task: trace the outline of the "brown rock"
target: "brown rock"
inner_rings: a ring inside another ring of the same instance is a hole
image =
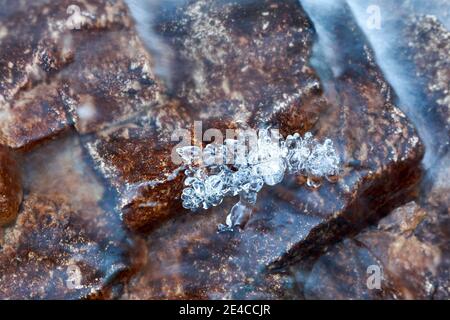
[[[0,243],[0,297],[12,299],[77,299],[101,296],[112,298],[119,288],[118,277],[128,271],[127,238],[119,218],[112,208],[100,202],[106,194],[103,187],[94,174],[86,164],[77,138],[69,136],[61,140],[53,142],[25,156],[24,180],[25,196],[17,221],[14,225],[6,229]]]
[[[136,34],[127,8],[121,0],[105,2],[93,0],[83,2],[63,1],[49,3],[45,1],[38,1],[31,5],[5,0],[2,6],[6,10],[0,19],[1,39],[2,51],[0,55],[0,141],[14,148],[28,147],[44,138],[51,137],[69,127],[73,122],[80,133],[98,130],[113,123],[126,120],[154,104],[157,98],[158,88],[150,69],[151,60]],[[48,90],[49,95],[42,94]]]
[[[448,244],[445,252],[442,245],[448,238],[445,234],[434,233],[435,237],[441,240],[441,244],[426,238],[425,233],[436,232],[437,220],[436,212],[419,207],[416,203],[412,202],[395,210],[375,227],[368,229],[353,239],[349,239],[333,247],[316,262],[306,281],[304,289],[306,298],[337,299],[423,299],[436,298],[436,292],[447,289],[443,287],[446,275],[443,271],[449,265],[445,257],[448,253]],[[380,269],[382,277],[379,288],[370,287],[368,283],[371,273],[369,269],[372,265]]]
[[[399,294],[396,290],[396,284],[392,283],[390,278],[386,276],[386,273],[377,257],[358,242],[350,239],[345,239],[340,243],[333,247],[314,264],[312,270],[305,275],[303,271],[294,270],[294,276],[300,283],[299,287],[303,297],[306,299],[330,299],[334,300],[355,299],[364,300],[371,299],[394,299]],[[380,276],[381,289],[377,289],[377,287],[369,288],[372,283],[370,277],[371,275]]]
[[[449,104],[448,99],[450,68],[450,59],[447,57],[450,52],[450,33],[436,17],[432,16],[419,16],[412,19],[409,23],[407,30],[411,53],[413,56],[418,71],[417,75],[426,79],[428,83],[427,90],[430,95],[435,99],[438,106],[436,112],[442,115],[442,122],[448,126],[448,114]]]
[[[20,170],[15,158],[9,149],[0,145],[0,228],[5,225],[14,221],[18,213],[20,204],[22,199],[22,188]]]
[[[64,0],[57,3],[40,0],[31,3],[8,0],[2,0],[1,5],[3,9],[0,21],[2,51],[0,58],[0,101],[4,100],[9,101],[21,90],[36,81],[43,81],[56,71],[60,70],[71,61],[72,55],[70,48],[71,34],[78,32],[78,28],[85,30],[131,25],[126,6],[120,1],[111,1],[106,3],[96,0],[89,0],[84,2]],[[76,17],[81,24],[75,25],[71,24],[71,17]],[[67,8],[71,5],[78,6],[73,10],[74,14]]]
[[[328,106],[312,130],[319,139],[331,138],[339,150],[343,171],[337,183],[323,181],[320,188],[311,190],[300,184],[300,180],[288,176],[279,186],[263,189],[251,216],[244,230],[231,233],[217,233],[217,225],[224,222],[227,214],[236,200],[230,198],[220,206],[201,213],[179,216],[168,221],[148,237],[147,263],[142,272],[133,279],[126,291],[125,298],[277,298],[285,295],[294,282],[282,273],[292,263],[321,250],[344,235],[355,234],[371,221],[375,221],[395,207],[407,201],[421,176],[420,163],[424,151],[420,139],[406,117],[392,102],[390,88],[373,62],[373,58],[359,29],[348,16],[339,16],[334,22],[339,25],[336,41],[337,48],[347,48],[342,39],[352,39],[351,48],[357,48],[350,53],[345,49],[339,58],[341,73],[326,83]]]
[[[408,53],[414,62],[416,69],[416,76],[420,78],[426,88],[427,98],[431,103],[428,107],[428,111],[434,118],[436,122],[435,126],[443,127],[443,135],[439,142],[441,151],[447,151],[450,143],[450,104],[450,32],[439,22],[435,16],[419,16],[411,19],[405,29],[405,36],[408,41]]]
[[[417,237],[437,247],[441,250],[441,260],[436,274],[433,280],[434,289],[433,298],[438,299],[448,299],[450,294],[450,196],[450,154],[446,153],[429,172],[427,178],[423,183],[421,195],[421,206],[425,208],[428,214],[427,218],[421,226],[416,231]]]
[[[111,125],[128,120],[145,111],[156,103],[159,98],[159,88],[151,69],[152,60],[139,39],[134,29],[124,29],[118,30],[114,29],[107,31],[96,31],[87,33],[73,34],[74,50],[73,62],[58,74],[63,102],[75,124],[76,129],[81,133],[87,133],[100,130]]]
[[[374,227],[369,228],[354,238],[348,239],[330,248],[327,253],[319,258],[310,271],[302,278],[297,277],[301,285],[301,294],[307,298],[338,299],[448,299],[450,290],[449,270],[450,262],[450,241],[449,182],[449,156],[445,155],[429,170],[422,184],[418,202],[411,202],[396,209]],[[379,267],[383,276],[380,289],[371,289],[366,285],[370,274],[367,269],[371,266]],[[301,265],[293,266],[294,274],[304,273]]]
[[[290,129],[305,132],[316,122],[319,114],[325,107],[324,101],[320,100],[320,84],[314,72],[307,63],[311,53],[312,43],[314,33],[310,22],[297,0],[281,2],[272,0],[235,2],[229,1],[212,1],[196,0],[179,7],[173,12],[161,12],[162,20],[157,29],[159,36],[170,45],[174,58],[172,62],[171,86],[173,93],[186,102],[192,110],[195,119],[209,119],[213,114],[218,118],[225,117],[257,127],[263,123],[272,123],[286,131]],[[166,16],[173,17],[168,22]]]
[[[100,132],[93,138],[87,137],[86,146],[97,168],[118,191],[118,207],[127,226],[133,230],[144,231],[153,228],[158,224],[181,210],[180,196],[183,184],[182,183],[183,175],[179,173],[179,165],[173,162],[171,156],[178,141],[171,142],[170,138],[175,129],[184,127],[188,125],[189,117],[184,117],[185,113],[178,103],[172,102],[152,110],[151,114],[145,117],[140,117],[134,121]]]
[[[0,140],[14,147],[22,147],[62,130],[70,124],[60,111],[59,98],[79,133],[96,133],[81,138],[98,170],[118,192],[110,196],[87,166],[77,138],[70,137],[29,154],[26,160],[26,197],[17,224],[7,229],[0,251],[0,297],[57,298],[82,298],[96,296],[114,296],[118,276],[126,271],[129,264],[124,243],[127,239],[118,216],[109,203],[116,201],[126,224],[130,229],[142,231],[161,226],[149,235],[142,251],[142,268],[127,286],[123,298],[276,298],[285,295],[294,283],[283,275],[287,267],[349,234],[355,234],[387,212],[407,201],[419,178],[423,146],[412,125],[392,101],[390,88],[373,62],[374,58],[350,16],[339,17],[335,22],[337,59],[340,72],[332,79],[324,79],[327,90],[323,95],[316,74],[308,64],[314,36],[313,27],[297,1],[247,1],[240,3],[217,1],[191,1],[176,13],[175,23],[162,23],[159,30],[174,49],[176,74],[171,88],[182,103],[170,102],[149,108],[158,101],[159,85],[153,80],[150,58],[136,36],[122,5],[103,10],[104,5],[92,0],[93,6],[79,5],[96,16],[82,15],[83,27],[79,30],[49,32],[62,23],[65,6],[51,6],[39,0],[31,9],[32,24],[33,38],[24,37],[23,55],[17,76],[7,75],[0,79],[0,109],[8,122],[0,123]],[[337,183],[323,181],[320,188],[311,191],[291,176],[278,186],[264,189],[244,230],[217,234],[217,225],[223,222],[236,199],[228,199],[219,207],[197,214],[181,214],[180,199],[182,179],[170,158],[174,144],[168,140],[175,129],[189,126],[195,118],[221,122],[225,128],[247,121],[252,127],[275,125],[285,134],[312,130],[319,139],[331,138],[339,149],[343,170]],[[432,274],[449,275],[440,259],[445,244],[429,240],[435,229],[422,228],[423,211],[395,215],[381,223],[379,229],[366,231],[355,240],[346,240],[344,250],[321,258],[306,282],[305,296],[320,296],[324,287],[338,297],[342,294],[336,280],[327,278],[329,262],[335,264],[349,290],[343,290],[345,296],[374,297],[360,283],[346,282],[352,276],[364,274],[366,266],[380,261],[390,276],[385,297],[408,297],[413,293],[421,296],[444,295],[448,282],[429,283]],[[8,2],[6,43],[11,42],[9,31],[17,20],[8,17],[16,14],[25,20],[24,8]],[[43,110],[35,120],[18,129],[11,124],[26,115]],[[14,52],[9,48],[5,59],[0,53],[0,69]],[[56,21],[47,20],[48,10],[55,10]],[[14,99],[28,94],[39,97],[35,100]],[[350,270],[347,261],[354,261],[356,267]],[[41,53],[39,48],[56,48]]]
[[[40,84],[29,90],[19,92],[11,103],[3,104],[4,108],[1,112],[2,121],[0,125],[0,141],[13,148],[22,148],[24,147],[28,149],[44,139],[52,137],[68,129],[71,123],[66,115],[58,89],[55,83],[49,84]]]

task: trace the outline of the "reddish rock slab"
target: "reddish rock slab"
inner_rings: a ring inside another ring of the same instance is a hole
[[[20,169],[16,159],[12,152],[6,147],[0,145],[0,228],[4,225],[8,224],[14,221],[18,213],[20,204],[22,199],[22,186]]]
[[[122,1],[61,1],[57,2],[37,1],[31,5],[4,0],[2,6],[6,9],[0,18],[1,41],[0,66],[0,141],[14,148],[27,148],[46,138],[54,136],[74,124],[80,133],[88,133],[130,118],[154,104],[158,97],[159,87],[154,78],[151,68],[152,61],[136,34],[133,23],[127,8]],[[49,96],[42,95],[48,89]]]
[[[433,141],[428,141],[429,158],[433,159],[421,184],[417,200],[397,208],[375,226],[367,229],[355,237],[347,239],[331,248],[315,262],[311,270],[305,272],[300,264],[293,267],[300,289],[300,296],[310,299],[448,299],[450,290],[449,275],[450,258],[449,209],[450,205],[449,188],[448,119],[449,111],[448,99],[449,55],[449,31],[433,16],[404,15],[401,25],[404,47],[402,51],[402,59],[411,64],[417,81],[423,87],[423,94],[420,98],[427,107],[422,110],[423,105],[417,106],[432,135]],[[381,271],[382,277],[379,289],[367,286],[373,278],[374,267]]]
[[[160,89],[151,69],[152,60],[139,39],[134,29],[105,30],[73,33],[73,62],[58,74],[58,80],[64,105],[71,117],[78,132],[83,134],[98,131],[107,127],[133,118],[138,114],[144,112],[157,103]]]
[[[333,140],[341,157],[342,171],[336,184],[324,180],[320,188],[311,190],[301,183],[305,180],[288,177],[278,186],[263,189],[251,217],[243,230],[227,233],[217,233],[217,225],[225,221],[225,217],[236,200],[230,198],[220,206],[200,213],[178,216],[164,223],[160,228],[149,235],[147,242],[148,253],[145,268],[130,282],[123,298],[277,298],[284,297],[293,285],[293,281],[283,275],[288,266],[312,254],[317,254],[328,245],[350,234],[356,234],[370,222],[375,221],[409,199],[421,175],[420,163],[424,152],[422,144],[414,128],[403,113],[393,104],[391,89],[374,63],[373,57],[348,10],[330,21],[339,25],[336,43],[341,72],[335,78],[327,80],[327,112],[322,113],[312,130],[320,141],[328,137]],[[338,49],[350,44],[345,41],[351,39],[351,51]]]
[[[122,26],[130,24],[130,19],[127,13],[127,9],[122,1],[114,1],[104,2],[95,0],[81,1],[65,1],[51,2],[44,0],[33,1],[33,3],[8,0],[3,0],[0,4],[3,9],[0,18],[1,41],[2,49],[0,60],[0,101],[4,100],[9,101],[21,90],[36,81],[43,81],[56,71],[60,70],[71,61],[72,55],[70,48],[70,34],[81,29],[92,29],[107,28],[116,25]],[[70,24],[71,15],[79,20],[79,25]],[[70,5],[78,6],[73,11],[67,10]]]
[[[407,55],[414,63],[416,70],[416,75],[420,80],[425,88],[428,104],[427,109],[427,113],[435,119],[433,126],[443,128],[435,134],[439,137],[439,145],[438,152],[443,153],[448,152],[450,143],[450,54],[450,31],[446,29],[442,23],[434,16],[418,16],[414,17],[410,17],[404,31],[405,38],[409,42],[405,51]]]
[[[50,143],[43,147],[24,156],[24,199],[16,223],[5,229],[0,239],[0,298],[5,299],[52,299],[113,298],[120,288],[120,278],[128,272],[130,261],[128,257],[129,243],[119,218],[102,200],[106,193],[101,183],[85,162],[85,158],[77,137],[67,136],[63,139]]]
[[[242,4],[199,1],[190,1],[185,12],[180,8],[170,20],[160,24],[157,34],[174,47],[175,56],[174,67],[177,79],[173,85],[178,88],[179,99],[170,101],[148,112],[146,116],[138,116],[136,122],[126,122],[111,136],[99,134],[96,141],[89,142],[88,149],[99,169],[119,192],[119,207],[127,224],[134,230],[151,229],[154,225],[175,213],[180,212],[179,199],[181,188],[181,178],[177,178],[176,183],[169,182],[159,183],[170,178],[177,167],[168,163],[175,144],[169,142],[174,127],[192,130],[193,120],[202,119],[204,131],[210,128],[222,130],[238,127],[246,121],[254,128],[271,125],[280,129],[284,135],[296,132],[305,133],[318,119],[318,114],[327,107],[325,99],[321,95],[321,86],[313,71],[305,62],[311,53],[313,33],[310,23],[297,2],[291,1],[282,4],[269,1]],[[198,71],[209,77],[201,87],[192,80]],[[217,24],[218,28],[207,30],[206,21]],[[227,37],[227,42],[221,43],[216,37]],[[123,139],[124,133],[132,133],[130,139]],[[155,129],[144,129],[155,124]],[[214,34],[221,30],[227,34]],[[138,129],[128,129],[137,124]],[[233,24],[239,18],[241,24]],[[213,59],[215,63],[206,69]],[[263,27],[268,21],[270,28]],[[249,70],[241,71],[246,65]],[[201,89],[202,93],[193,94]]]
[[[156,21],[156,33],[172,50],[173,61],[170,76],[169,91],[186,102],[192,110],[193,117],[197,119],[209,119],[213,113],[217,118],[226,117],[257,127],[263,123],[278,123],[281,119],[285,130],[288,125],[297,130],[308,130],[316,121],[320,113],[326,106],[320,99],[320,84],[314,72],[307,63],[311,53],[314,31],[311,23],[298,2],[294,0],[280,2],[271,0],[234,2],[230,1],[215,1],[195,0],[178,7],[173,12],[166,8],[160,14],[162,22]]]
[[[126,225],[131,229],[137,231],[147,231],[182,210],[180,199],[183,177],[179,170],[180,164],[172,162],[172,155],[179,140],[170,141],[172,134],[177,129],[184,128],[190,125],[189,118],[181,105],[175,101],[153,109],[147,116],[140,117],[133,121],[100,132],[96,135],[85,139],[85,145],[97,169],[118,192],[118,208]]]
[[[433,279],[434,288],[433,299],[448,299],[450,295],[450,195],[450,154],[446,153],[436,164],[432,170],[428,173],[427,177],[422,186],[421,197],[421,206],[430,212],[429,217],[417,232],[417,236],[439,248],[441,251],[441,259],[436,276]]]
[[[440,217],[437,212],[429,208],[423,208],[412,202],[395,210],[375,227],[370,228],[352,239],[348,239],[333,247],[316,262],[306,281],[304,289],[306,299],[427,299],[448,297],[448,256],[448,233],[444,229],[448,224],[448,218]],[[374,287],[373,277],[375,268],[380,276],[379,287]]]
[[[309,270],[304,271],[301,264],[292,267],[294,277],[298,282],[298,294],[307,299],[448,299],[450,294],[450,279],[449,275],[450,265],[450,200],[449,196],[450,158],[448,154],[443,157],[428,172],[422,183],[418,199],[394,210],[377,224],[365,230],[353,238],[345,239],[343,242],[329,248],[327,252],[317,260]],[[370,278],[373,274],[374,267],[381,271],[382,277],[379,288],[369,287],[367,283],[373,284]]]
[[[65,131],[70,127],[71,123],[62,104],[62,100],[58,92],[58,86],[54,83],[49,84],[39,84],[29,90],[19,92],[13,101],[3,105],[4,109],[0,111],[2,120],[0,123],[0,141],[5,144],[13,148],[18,148],[29,149],[43,140],[50,138]]]

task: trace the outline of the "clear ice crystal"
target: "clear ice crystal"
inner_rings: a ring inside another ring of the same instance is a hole
[[[202,152],[201,148],[197,146],[185,146],[177,149],[176,151],[179,155],[185,164],[189,165],[193,165],[201,160]]]
[[[187,168],[185,172],[186,176],[184,189],[181,196],[184,208],[195,211],[201,208],[206,209],[220,205],[225,197],[239,195],[240,200],[233,208],[227,218],[226,225],[220,225],[219,230],[231,230],[248,218],[257,199],[257,195],[264,185],[274,186],[282,181],[286,173],[305,176],[307,180],[307,186],[311,188],[319,188],[323,177],[333,182],[340,170],[340,159],[332,141],[327,138],[322,144],[314,138],[311,133],[307,133],[302,137],[297,133],[290,135],[284,140],[277,132],[266,129],[261,129],[255,143],[248,145],[246,138],[226,139],[224,145],[208,144],[203,150],[195,146],[187,146],[176,149]]]

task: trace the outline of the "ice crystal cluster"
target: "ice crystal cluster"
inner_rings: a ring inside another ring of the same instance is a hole
[[[297,133],[284,139],[275,131],[267,129],[262,129],[252,143],[245,134],[239,135],[237,139],[226,139],[223,144],[209,144],[203,149],[197,146],[187,146],[176,149],[187,168],[185,172],[186,176],[184,189],[181,196],[183,203],[183,207],[194,211],[200,208],[205,209],[219,205],[226,196],[240,196],[240,200],[232,209],[223,228],[231,228],[240,224],[243,217],[251,212],[251,207],[256,201],[258,193],[265,184],[271,186],[278,184],[282,181],[286,173],[290,174],[301,175],[307,178],[307,184],[312,187],[318,187],[317,179],[338,176],[340,161],[332,141],[328,139],[321,143],[314,139],[311,133],[307,133],[302,137]]]

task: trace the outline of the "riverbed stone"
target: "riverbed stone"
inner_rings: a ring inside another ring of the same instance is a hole
[[[20,168],[16,157],[12,151],[8,148],[0,145],[0,228],[14,221],[17,216],[22,198],[22,185]]]
[[[128,251],[130,243],[117,214],[101,202],[107,192],[98,178],[87,164],[85,156],[77,137],[71,135],[49,144],[24,156],[24,198],[15,223],[5,228],[0,240],[0,298],[5,299],[59,299],[112,298],[120,292],[120,275],[127,273],[130,267]]]

